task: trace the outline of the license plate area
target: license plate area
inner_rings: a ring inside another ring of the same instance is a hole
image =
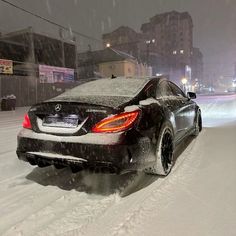
[[[49,115],[45,117],[44,117],[42,125],[48,127],[65,128],[74,128],[78,127],[79,123],[79,119],[77,115],[69,115],[65,116],[59,115]]]

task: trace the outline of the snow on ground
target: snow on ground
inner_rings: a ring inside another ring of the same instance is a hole
[[[197,102],[201,105],[202,113],[203,111],[203,116],[204,126],[207,127],[212,127],[216,126],[229,125],[229,123],[234,122],[236,117],[236,109],[235,105],[236,95],[232,95],[216,96],[218,95],[212,96],[213,95],[209,96],[199,96],[197,100]]]
[[[188,140],[175,151],[178,159],[171,174],[165,178],[160,178],[143,174],[129,174],[122,176],[82,173],[72,174],[69,169],[56,170],[52,167],[44,168],[36,168],[18,160],[15,153],[16,145],[16,135],[20,128],[25,108],[21,108],[11,112],[0,112],[0,235],[94,235],[98,236],[109,235],[200,235],[236,235],[236,189],[235,185],[236,181],[236,96],[202,96],[197,100],[202,109],[205,128],[198,138]]]

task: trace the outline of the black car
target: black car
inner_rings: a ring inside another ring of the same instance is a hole
[[[83,84],[52,99],[33,106],[25,116],[22,129],[18,135],[18,141],[17,152],[18,158],[40,167],[52,165],[58,168],[70,166],[73,172],[85,169],[96,171],[115,173],[121,173],[132,170],[143,170],[148,173],[163,175],[168,175],[173,165],[173,150],[186,136],[191,135],[197,136],[202,128],[201,112],[197,104],[191,100],[197,96],[193,93],[184,94],[181,89],[171,82],[164,78],[116,78],[114,79],[101,79]]]

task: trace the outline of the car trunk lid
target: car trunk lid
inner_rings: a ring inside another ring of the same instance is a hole
[[[92,128],[95,124],[109,115],[116,114],[118,110],[110,107],[99,105],[76,102],[56,101],[49,101],[33,106],[29,111],[29,116],[31,123],[33,131],[40,133],[45,133],[59,135],[83,135],[90,132]]]

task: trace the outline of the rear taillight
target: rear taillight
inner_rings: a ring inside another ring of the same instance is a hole
[[[131,112],[127,112],[112,116],[104,119],[98,123],[92,128],[92,132],[98,133],[107,132],[118,132],[126,130],[130,128],[134,124],[138,117],[140,112],[138,111],[135,111]]]
[[[32,128],[28,114],[25,114],[23,124],[22,122],[23,128],[29,129],[33,129]]]

